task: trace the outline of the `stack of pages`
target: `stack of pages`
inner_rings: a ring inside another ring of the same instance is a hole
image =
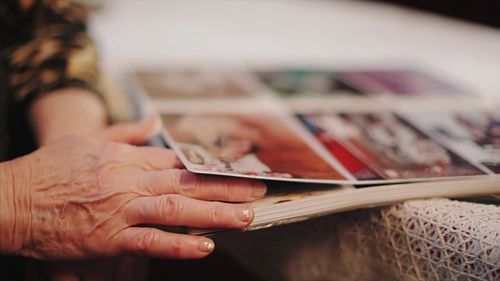
[[[298,68],[253,70],[187,68],[183,69],[151,69],[137,71],[130,75],[129,83],[142,114],[160,114],[164,125],[165,144],[175,150],[187,169],[194,173],[252,178],[266,180],[269,186],[267,198],[254,202],[255,219],[248,229],[257,229],[340,211],[387,204],[414,198],[475,196],[500,193],[500,107],[497,101],[487,100],[469,90],[417,70],[409,69],[302,69]]]

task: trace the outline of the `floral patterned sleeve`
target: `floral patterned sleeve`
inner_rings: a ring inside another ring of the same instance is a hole
[[[87,10],[83,6],[68,0],[2,0],[0,4],[0,36],[2,51],[2,59],[7,73],[6,82],[11,101],[28,104],[37,97],[50,91],[66,87],[76,87],[85,88],[100,96],[100,77],[98,69],[96,50],[86,31]]]

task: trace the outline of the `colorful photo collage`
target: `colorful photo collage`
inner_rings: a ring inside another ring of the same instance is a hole
[[[347,180],[343,174],[332,166],[309,145],[279,116],[271,114],[216,114],[194,114],[184,115],[162,114],[162,120],[168,134],[168,140],[174,148],[178,148],[182,159],[187,163],[187,168],[193,171],[207,173],[234,175],[272,179],[301,179],[310,181],[319,180],[334,181],[338,180],[342,181]]]
[[[135,77],[152,98],[233,98],[254,96],[260,89],[264,89],[283,98],[290,98],[308,96],[315,97],[350,96],[375,96],[386,95],[398,97],[441,96],[467,94],[467,90],[417,70],[399,68],[387,69],[331,70],[304,68],[285,68],[287,69],[246,71],[242,70],[202,70],[198,69],[139,71],[135,73]]]
[[[226,71],[191,69],[184,69],[182,70],[159,70],[137,71],[134,75],[140,86],[145,89],[149,96],[154,99],[179,99],[218,98],[233,97],[231,98],[243,97],[251,95],[238,80],[238,75],[232,75]]]
[[[475,154],[466,155],[462,151],[456,150],[448,143],[432,138],[426,128],[419,129],[413,124],[417,124],[422,116],[418,114],[411,119],[406,119],[394,113],[337,113],[335,114],[321,114],[299,115],[299,118],[338,161],[358,180],[435,178],[489,174],[494,173],[494,169],[489,171],[473,162],[471,157],[478,156]],[[498,163],[500,157],[497,152],[497,156],[492,156],[489,163]],[[500,136],[498,133],[493,139],[500,140]],[[500,121],[497,117],[496,122]]]
[[[260,81],[277,93],[282,97],[311,96],[336,96],[340,95],[361,96],[373,96],[384,95],[400,97],[442,96],[457,95],[467,95],[468,91],[430,75],[420,71],[412,69],[375,69],[367,70],[363,69],[359,70],[324,70],[302,69],[288,69],[273,71],[265,71],[255,72]]]
[[[499,173],[500,118],[489,113],[476,113],[467,117],[483,116],[482,121],[468,119],[461,129],[468,133],[458,135],[458,131],[443,122],[432,123],[428,120],[415,122],[394,113],[351,113],[311,114],[285,117],[271,114],[239,114],[202,113],[185,115],[162,114],[169,141],[178,151],[187,167],[194,172],[222,175],[233,175],[274,180],[300,181],[322,183],[356,184],[413,181],[451,177],[475,176]],[[436,124],[436,126],[416,128],[416,123]],[[292,122],[301,123],[307,130],[296,129]],[[440,133],[442,137],[433,138],[434,133]],[[466,145],[470,146],[468,150],[461,150]],[[447,116],[453,118],[462,114]]]
[[[472,109],[468,112],[454,111],[399,113],[390,109],[379,111],[368,110],[360,111],[341,110],[294,112],[287,110],[278,112],[260,107],[250,111],[239,109],[240,105],[229,102],[216,109],[207,103],[195,110],[160,111],[165,129],[165,137],[170,146],[175,149],[188,169],[194,172],[296,182],[344,184],[372,184],[500,174],[500,117],[495,110]],[[224,72],[184,71],[142,72],[137,74],[138,82],[151,97],[164,99],[184,97],[188,100],[205,99],[217,102],[217,98],[257,96],[254,91],[263,85],[278,96],[287,98],[299,95],[313,96],[344,95],[363,96],[385,92],[403,96],[433,93],[459,93],[460,89],[413,70],[380,70],[351,72],[289,69],[276,71],[267,70],[253,73],[262,84],[254,89],[237,76]],[[381,83],[385,85],[385,90],[380,90]]]
[[[495,111],[488,111],[466,110],[450,112],[439,111],[415,113],[405,113],[414,123],[440,140],[448,145],[452,150],[458,151],[470,160],[474,164],[481,167],[485,171],[500,174],[500,108]]]

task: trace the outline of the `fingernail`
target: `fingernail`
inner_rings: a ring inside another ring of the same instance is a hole
[[[206,253],[209,253],[213,251],[214,247],[215,246],[213,241],[209,240],[204,240],[200,242],[199,241],[198,248],[199,250]]]
[[[251,195],[253,198],[260,198],[267,192],[267,188],[265,184],[262,182],[256,181],[251,184],[252,188]]]
[[[253,216],[253,212],[249,206],[247,205],[248,206],[241,207],[237,213],[237,216],[239,220],[245,223],[246,223],[250,222]]]

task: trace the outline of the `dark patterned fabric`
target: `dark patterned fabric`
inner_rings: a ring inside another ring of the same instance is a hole
[[[96,94],[100,93],[100,77],[96,61],[96,50],[86,31],[87,10],[83,6],[68,0],[1,0],[0,5],[0,56],[1,62],[0,77],[0,111],[0,123],[0,160],[6,160],[8,147],[7,143],[10,138],[10,147],[16,147],[30,137],[26,124],[26,111],[32,101],[41,95],[50,91],[66,87],[79,87],[88,89]]]

